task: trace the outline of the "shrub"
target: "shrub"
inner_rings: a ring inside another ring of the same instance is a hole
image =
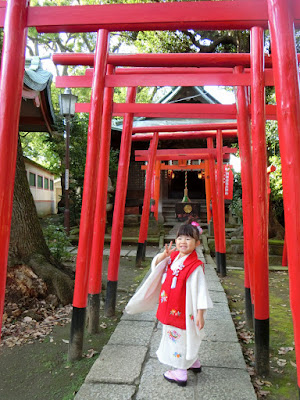
[[[62,225],[55,225],[51,224],[43,229],[44,236],[47,244],[51,253],[56,260],[61,261],[69,259],[71,255],[67,248],[72,245],[71,244],[68,237]]]

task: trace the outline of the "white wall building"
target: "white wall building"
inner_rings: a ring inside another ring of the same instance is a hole
[[[24,158],[25,166],[28,180],[30,188],[37,210],[38,216],[43,216],[57,213],[57,203],[59,199],[55,192],[60,189],[54,183],[55,178],[53,174],[48,170],[35,162],[25,157]]]

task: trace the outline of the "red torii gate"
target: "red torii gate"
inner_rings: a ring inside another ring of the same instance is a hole
[[[148,171],[151,178],[154,168],[154,158],[159,161],[166,160],[185,160],[202,159],[206,160],[216,158],[218,158],[218,165],[221,164],[221,169],[223,164],[223,158],[227,160],[229,153],[236,153],[238,149],[232,149],[224,146],[221,150],[222,155],[217,154],[217,150],[201,148],[197,149],[171,149],[157,150],[154,154],[145,150],[135,150],[135,157],[136,161],[151,161],[147,167],[147,181],[145,190],[143,212],[140,227],[140,231],[137,251],[136,262],[139,266],[146,250],[149,210],[150,198],[151,197],[150,186],[147,186],[148,180]],[[218,249],[222,241],[223,255],[222,257],[217,256],[218,260],[218,269],[222,276],[226,276],[226,262],[225,255],[226,251],[225,238],[225,220],[222,226],[215,225],[215,237],[216,249]],[[218,200],[224,206],[224,195],[223,188]],[[218,179],[223,185],[223,169],[221,175],[218,175]],[[212,200],[216,203],[216,197]],[[177,167],[182,168],[182,165]],[[183,138],[184,134],[180,136]],[[192,166],[199,168],[199,166]],[[167,169],[170,166],[166,166]],[[175,136],[179,135],[173,134]],[[219,218],[219,223],[221,219]]]
[[[108,286],[111,287],[112,285],[112,289],[107,291],[106,306],[106,312],[108,315],[112,315],[115,309],[115,305],[117,282],[118,270],[119,256],[117,256],[118,252],[114,251],[117,241],[116,237],[121,242],[122,235],[113,235],[113,243],[110,245],[113,250],[114,257],[111,257],[109,264],[108,276],[114,278],[114,281],[108,280]],[[225,275],[226,266],[225,255],[225,236],[222,244],[224,258],[218,258],[219,253],[217,250],[218,267],[218,271],[224,271],[223,275]],[[121,232],[123,228],[122,223],[120,226],[120,218],[114,218],[115,223],[118,228],[114,228],[114,223],[113,226],[113,231],[117,233]],[[60,87],[63,83],[68,85],[68,79],[63,76],[59,83]],[[76,86],[81,86],[80,76],[76,83],[75,81]],[[217,220],[217,211],[215,208],[215,220]],[[123,205],[123,200],[120,206],[124,208],[125,200]],[[160,68],[158,71],[156,68],[156,74],[160,72]],[[148,179],[148,185],[150,188],[150,182]],[[145,200],[148,201],[148,197],[145,196]],[[148,226],[148,222],[142,225]],[[145,205],[145,209],[149,208],[146,204]],[[221,126],[216,124],[216,128]],[[220,262],[224,266],[222,267],[220,266]],[[140,80],[143,77],[139,76]],[[122,179],[122,186],[124,182]],[[218,237],[216,241],[218,244]],[[104,236],[101,242],[103,242]],[[124,186],[122,189],[124,190]],[[225,232],[225,225],[224,230]]]
[[[0,170],[3,175],[0,185],[0,215],[1,227],[0,238],[2,259],[0,265],[1,295],[4,291],[11,214],[13,182],[15,167],[19,105],[17,100],[21,98],[21,89],[24,66],[24,55],[26,32],[27,26],[37,26],[40,31],[54,32],[59,30],[72,31],[93,31],[103,28],[109,30],[200,29],[248,29],[255,27],[267,28],[269,20],[272,43],[274,78],[277,98],[279,135],[282,160],[282,167],[290,282],[291,305],[294,323],[297,365],[300,361],[300,333],[299,329],[300,313],[299,305],[300,301],[299,287],[300,273],[298,268],[300,237],[298,233],[300,216],[299,204],[300,196],[300,189],[298,185],[300,166],[300,148],[299,144],[300,114],[299,83],[297,61],[295,50],[294,26],[299,26],[300,5],[298,1],[271,0],[207,2],[120,5],[98,6],[50,7],[28,7],[26,0],[9,0],[7,8],[2,68],[0,86],[0,148],[5,148],[6,152],[0,156]],[[268,323],[255,300],[255,330],[256,334]],[[83,319],[85,302],[74,307],[72,320]],[[84,196],[83,208],[92,203],[90,194]],[[78,326],[73,324],[77,338],[72,344],[81,342]],[[0,9],[0,24],[4,22],[4,9]],[[256,350],[263,349],[265,343],[256,343]],[[263,71],[262,57],[256,64]],[[102,68],[95,65],[95,77]],[[0,311],[2,316],[3,294],[0,300]],[[261,105],[254,114],[261,115]],[[257,29],[257,43],[259,48],[259,29]],[[300,383],[300,373],[298,367],[298,387]],[[132,112],[133,108],[127,108],[124,112]],[[93,97],[93,105],[99,100]],[[254,277],[255,281],[260,277],[256,273]],[[91,120],[96,112],[92,110]],[[252,62],[256,65],[255,54]],[[93,150],[88,152],[88,160]],[[211,20],[207,20],[207,16],[211,16]],[[84,275],[84,283],[88,279]],[[147,15],[147,22],[143,19]]]
[[[114,278],[114,280],[108,279],[108,287],[112,289],[107,290],[106,305],[106,311],[107,315],[113,315],[115,310],[115,305],[117,285],[118,269],[120,255],[118,251],[114,251],[116,247],[118,250],[117,240],[121,241],[122,237],[121,233],[123,229],[123,223],[121,223],[121,219],[119,218],[114,218],[113,225],[113,230],[116,234],[113,237],[111,248],[114,256],[110,258],[108,272],[108,277]],[[225,260],[226,246],[225,238],[221,232],[225,231],[225,225],[224,204],[213,201],[214,212],[216,222],[218,219],[216,205],[217,203],[219,208],[218,212],[221,214],[220,220],[220,224],[222,223],[224,229],[219,230],[219,234],[221,235],[220,239],[216,239],[217,247],[216,245],[217,251],[216,250],[218,271],[225,276],[226,272],[226,258]],[[165,105],[160,104],[156,108],[155,114],[166,115],[165,110],[161,111],[161,108],[165,108]],[[119,207],[124,208],[125,203],[125,199],[116,202],[121,206]],[[181,106],[175,108],[172,104],[173,113],[174,111],[177,118],[178,116],[178,110]],[[191,113],[191,105],[185,105],[184,109]],[[219,105],[219,110],[223,111],[224,106]],[[157,74],[162,70],[158,68],[155,72]],[[150,188],[151,182],[148,180],[147,186]],[[138,75],[140,81],[144,76]],[[60,81],[60,85],[63,83],[65,78]],[[219,170],[218,174],[222,175],[222,171]],[[80,79],[76,85],[80,86]],[[182,84],[186,85],[190,83],[183,82]],[[142,223],[146,226],[148,226],[148,220],[147,223]],[[222,192],[221,185],[218,190]],[[144,254],[145,246],[143,244],[143,252]],[[179,156],[179,158],[183,159],[186,157]],[[121,185],[125,185],[123,179]],[[148,201],[148,196],[144,199]],[[149,208],[145,203],[145,208]],[[221,177],[217,182],[221,181]],[[124,194],[124,186],[122,189]],[[115,224],[118,228],[114,228]],[[139,238],[139,243],[142,241]],[[124,104],[118,106],[124,106]],[[144,244],[145,240],[142,240]],[[134,114],[137,115],[136,111]],[[127,179],[125,184],[127,184]],[[117,200],[118,196],[116,196]],[[102,240],[103,243],[104,238]]]
[[[233,130],[227,130],[225,129],[235,128],[236,124],[203,124],[201,125],[193,125],[193,129],[199,129],[199,131],[192,132],[188,132],[188,128],[192,125],[186,126],[183,125],[179,126],[159,126],[151,128],[152,127],[141,127],[141,131],[161,130],[170,132],[168,133],[159,133],[159,140],[202,139],[210,137],[216,137],[216,131],[200,131],[200,129],[204,129],[209,125],[211,129],[222,129],[223,137],[237,137],[237,131]],[[160,179],[160,170],[195,170],[200,168],[205,170],[206,203],[207,207],[207,222],[209,222],[211,218],[210,203],[211,196],[208,159],[205,162],[198,165],[161,165],[161,161],[157,161],[156,163],[154,191],[154,199],[155,203],[154,208],[154,217],[158,220],[159,183]],[[143,134],[136,134],[132,136],[132,141],[147,141],[153,139],[153,133],[145,133]],[[175,131],[177,127],[182,131],[186,130],[186,132],[175,132],[171,133],[170,131]],[[147,166],[142,166],[142,169],[148,170]],[[139,128],[133,128],[134,131],[139,130]],[[139,261],[139,257],[137,254],[137,262]],[[227,155],[225,153],[224,158],[225,159]]]

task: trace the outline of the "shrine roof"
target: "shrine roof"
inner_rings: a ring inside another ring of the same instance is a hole
[[[26,59],[23,83],[22,100],[20,116],[19,130],[28,132],[52,132],[55,119],[51,98],[51,90],[52,74],[42,68],[39,57],[33,57],[29,60]]]

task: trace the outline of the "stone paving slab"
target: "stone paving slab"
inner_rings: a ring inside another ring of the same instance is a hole
[[[156,353],[156,352],[158,349],[160,342],[162,334],[162,333],[161,329],[155,329],[151,339],[150,346],[149,356],[156,359],[157,358]]]
[[[122,248],[120,254],[121,257],[129,256],[128,255],[131,251],[132,250]],[[110,249],[108,248],[103,250],[103,255],[105,256],[109,256],[110,252]]]
[[[133,315],[124,314],[109,342],[103,349],[87,377],[85,382],[76,396],[76,400],[201,400],[255,400],[256,396],[248,374],[229,309],[227,299],[214,267],[213,261],[209,257],[206,265],[206,277],[211,297],[214,303],[214,308],[209,310],[204,329],[206,334],[200,348],[199,356],[204,367],[202,374],[196,374],[188,370],[188,382],[187,387],[181,388],[166,381],[163,377],[163,373],[171,367],[159,363],[156,354],[161,338],[161,324],[156,322],[155,311]],[[129,256],[130,252],[137,251],[132,248],[123,248],[125,255]],[[202,250],[198,249],[199,257],[203,257]]]
[[[141,374],[142,366],[144,362],[148,348],[145,346],[138,346],[106,345],[90,371],[86,378],[85,383],[99,383],[134,384]]]
[[[136,397],[137,400],[195,400],[195,392],[196,378],[194,373],[188,371],[188,383],[186,387],[180,387],[177,385],[171,384],[163,378],[163,373],[169,369],[169,367],[161,364],[158,360],[150,359],[145,365]]]
[[[150,247],[149,249],[147,246],[146,251],[146,258],[153,258],[160,252],[157,247],[153,248]],[[127,255],[127,256],[132,257],[136,257],[137,252],[136,248],[135,251],[133,248]]]
[[[213,280],[207,279],[207,286],[209,290],[219,291],[224,292],[224,290],[220,282],[216,280]]]
[[[220,320],[225,319],[231,319],[231,316],[228,304],[224,303],[215,303],[213,308],[208,309],[207,311],[206,320],[216,319]]]
[[[223,292],[210,290],[209,293],[212,300],[215,306],[215,303],[223,303],[228,304],[228,301],[226,295],[224,291]]]
[[[246,370],[246,366],[240,345],[238,342],[225,342],[212,342],[204,341],[200,347],[199,354],[199,359],[201,360],[201,364],[205,367],[221,367],[241,369]]]
[[[206,336],[204,337],[204,341],[221,342],[238,342],[238,341],[234,325],[232,319],[218,320],[213,319],[211,320],[206,320],[205,325],[205,330]]]
[[[117,326],[108,343],[108,345],[130,345],[145,346],[149,345],[152,333],[155,325],[155,321],[150,322],[146,321],[121,321]]]
[[[121,319],[123,321],[148,321],[150,322],[155,321],[156,323],[156,310],[153,311],[152,311],[136,314],[127,314],[125,311]]]
[[[136,387],[132,385],[126,385],[104,384],[83,384],[79,391],[74,399],[77,400],[131,400],[136,390]]]
[[[147,247],[146,250],[146,257],[148,258],[152,258],[157,255],[160,251],[157,247]]]
[[[132,250],[128,253],[128,257],[136,257],[137,250]]]
[[[109,249],[104,249],[103,251],[103,255],[106,256],[108,256],[110,253],[110,249],[108,248]]]
[[[251,383],[249,374],[247,372],[240,369],[220,368],[210,368],[206,367],[198,376],[198,388],[195,399],[198,400],[257,400],[255,392]]]
[[[211,269],[205,266],[205,276],[207,281],[219,282],[220,284],[220,280],[218,276],[217,275],[215,270],[211,268]]]
[[[204,340],[201,344],[199,352],[199,358],[201,362],[204,367],[223,367],[243,369],[246,370],[246,367],[242,353],[240,345],[238,342],[214,342],[208,341],[204,339]],[[149,357],[156,359],[156,352],[159,346],[160,341],[161,337],[161,330],[154,332],[151,341],[150,346],[150,350]]]

